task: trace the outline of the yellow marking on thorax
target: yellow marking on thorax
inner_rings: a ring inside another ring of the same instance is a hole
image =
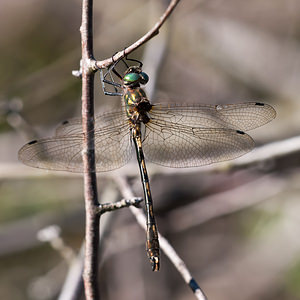
[[[136,97],[134,93],[133,92],[129,98],[127,103],[129,104],[127,105],[134,105],[136,102]]]

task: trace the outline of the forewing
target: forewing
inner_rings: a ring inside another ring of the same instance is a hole
[[[81,126],[79,119],[71,125],[62,126],[58,133],[55,137],[31,142],[22,147],[19,152],[19,159],[25,164],[34,167],[52,170],[58,170],[74,172],[83,172],[82,161],[82,148],[83,138]],[[100,124],[96,124],[95,128],[95,149],[96,171],[99,172],[112,170],[121,167],[129,161],[132,155],[132,150],[128,120],[122,114],[118,119],[114,119],[112,125],[107,119],[106,126]]]
[[[218,128],[203,128],[187,126],[182,125],[165,121],[151,120],[146,124],[145,137],[144,135],[143,146],[146,159],[163,166],[180,168],[183,167],[193,167],[211,164],[212,163],[233,159],[242,155],[252,150],[255,145],[251,137],[243,132],[238,130]]]
[[[275,118],[276,114],[275,110],[270,105],[256,102],[248,102],[248,103],[217,105],[216,106],[199,104],[191,105],[165,104],[155,104],[149,113],[151,119],[155,120],[164,120],[171,123],[186,125],[194,127],[209,128],[227,128],[245,131],[257,128],[269,122]]]

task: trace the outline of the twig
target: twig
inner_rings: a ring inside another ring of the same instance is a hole
[[[166,20],[170,15],[180,1],[181,0],[172,0],[158,22],[142,37],[134,43],[125,49],[115,54],[114,56],[104,60],[100,61],[95,61],[93,68],[95,70],[102,68],[108,67],[110,65],[115,61],[126,56],[144,44],[152,38],[159,33],[159,30]]]
[[[82,116],[83,138],[83,149],[82,153],[84,174],[84,190],[86,219],[85,242],[85,250],[84,269],[83,274],[86,300],[98,299],[99,294],[97,278],[99,245],[99,221],[100,217],[96,212],[95,208],[99,206],[97,192],[96,171],[95,167],[94,134],[94,105],[93,101],[94,87],[94,74],[90,67],[90,62],[93,57],[93,29],[92,25],[93,19],[93,0],[82,0],[82,22],[80,30],[81,32],[82,54]]]
[[[135,198],[137,197],[130,199],[123,199],[119,201],[112,203],[106,203],[99,205],[98,209],[98,213],[101,214],[105,213],[106,212],[113,211],[118,209],[127,207],[134,206],[138,208],[143,200],[142,198]]]
[[[180,258],[174,249],[166,239],[159,233],[160,248],[166,255],[174,265],[185,281],[189,286],[191,288],[197,299],[201,300],[205,300],[207,299],[205,295],[202,291],[197,283],[190,273],[182,259]],[[120,188],[121,194],[122,192],[123,197],[128,198],[134,198],[133,193],[126,180],[124,177],[117,177],[116,181]],[[146,220],[145,216],[142,211],[135,207],[131,206],[129,208],[135,217],[139,225],[146,231]]]

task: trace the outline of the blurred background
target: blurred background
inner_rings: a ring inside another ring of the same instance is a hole
[[[22,300],[58,299],[70,266],[81,247],[84,235],[84,205],[81,175],[32,169],[21,164],[17,159],[18,148],[34,138],[52,136],[58,123],[66,119],[80,115],[81,81],[71,75],[71,71],[79,68],[81,8],[81,1],[35,0],[20,1],[2,0],[0,6],[0,195],[0,299]],[[275,156],[271,150],[268,160],[238,170],[206,169],[172,170],[149,165],[154,204],[159,230],[170,241],[208,297],[214,300],[282,299],[291,300],[300,299],[300,252],[299,227],[300,223],[299,150],[295,148],[291,153]],[[150,76],[148,95],[153,102],[203,103],[214,104],[260,101],[271,104],[277,110],[277,118],[269,124],[250,133],[258,147],[277,141],[293,141],[283,146],[284,150],[294,146],[293,138],[300,134],[300,2],[296,0],[266,0],[262,1],[214,0],[207,1],[191,0],[181,2],[157,37],[130,56],[144,61],[144,69]],[[101,217],[103,233],[99,282],[102,299],[196,299],[163,253],[160,273],[152,273],[145,251],[145,234],[127,208]],[[167,2],[142,0],[120,1],[96,0],[94,4],[94,57],[99,60],[110,57],[141,37],[156,23]],[[120,174],[127,174],[136,196],[143,196],[136,161],[132,162],[119,170],[99,175],[99,191],[101,202],[120,201],[121,196],[114,181]],[[117,109],[120,105],[119,97],[104,97],[98,72],[95,78],[95,104],[97,113]]]

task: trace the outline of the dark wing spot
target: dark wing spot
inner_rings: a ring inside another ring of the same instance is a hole
[[[64,122],[63,120],[62,125],[65,125],[69,123],[69,121],[67,120],[65,121]]]
[[[245,132],[238,130],[235,131],[239,134],[240,134],[244,135],[245,133]]]
[[[260,106],[266,106],[264,105],[266,104],[262,103],[257,102],[256,104],[255,102],[255,105]]]
[[[34,141],[31,141],[27,144],[30,145],[37,143],[37,140],[32,140]]]

